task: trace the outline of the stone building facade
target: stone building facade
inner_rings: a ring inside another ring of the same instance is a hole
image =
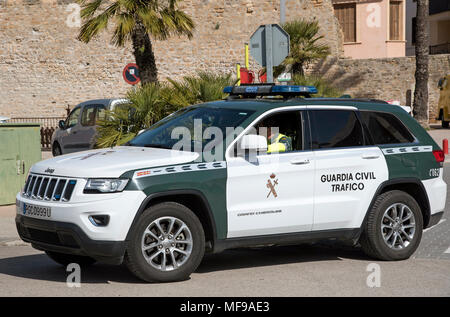
[[[71,0],[0,0],[0,109],[0,116],[17,117],[34,117],[65,116],[66,109],[88,99],[122,97],[131,87],[122,80],[122,69],[128,62],[134,62],[130,45],[120,49],[110,44],[110,33],[102,33],[88,45],[75,40],[80,27],[76,25],[76,9]],[[199,70],[207,70],[219,72],[234,72],[236,63],[244,61],[244,44],[259,25],[266,23],[278,23],[280,16],[280,0],[183,0],[180,7],[191,15],[197,25],[193,39],[175,37],[166,42],[154,41],[154,47],[160,79],[172,78],[176,79]],[[343,39],[339,24],[333,13],[332,0],[286,0],[287,20],[298,18],[315,19],[319,21],[324,40],[331,48],[332,58],[313,67],[312,71],[324,74],[349,93],[356,96],[399,100],[406,103],[406,92],[414,86],[414,57],[402,58],[353,60],[343,58]],[[440,75],[450,72],[449,55],[430,57],[430,112],[436,108],[438,96],[437,80]],[[252,61],[251,68],[256,70],[260,67]]]
[[[128,62],[135,62],[129,45],[120,49],[109,44],[110,34],[104,33],[87,45],[75,39],[80,28],[74,25],[73,17],[76,12],[71,5],[72,0],[0,0],[0,93],[0,115],[11,117],[50,116],[65,115],[65,107],[72,107],[83,100],[123,96],[130,87],[122,80],[122,69]],[[244,44],[260,24],[279,22],[279,0],[183,0],[180,7],[191,15],[197,25],[193,39],[175,37],[165,42],[155,41],[154,46],[160,79],[181,77],[201,69],[225,72],[233,72],[235,63],[244,62]],[[342,52],[342,41],[338,22],[333,13],[331,0],[288,0],[287,5],[287,20],[299,17],[318,20],[321,26],[325,41],[331,48],[333,55],[339,56]]]
[[[415,70],[415,57],[401,57],[397,58],[357,59],[331,58],[312,67],[311,71],[326,77],[334,84],[353,97],[370,98],[385,100],[396,100],[400,101],[402,105],[407,105],[412,104],[415,82],[414,76]],[[450,74],[450,54],[429,55],[429,72],[430,74],[428,87],[429,93],[429,118],[430,122],[435,122],[440,91],[438,87],[438,80],[446,74]]]

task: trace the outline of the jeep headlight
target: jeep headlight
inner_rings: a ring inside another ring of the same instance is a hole
[[[114,193],[123,191],[129,180],[127,179],[88,179],[87,183],[84,189],[84,193]]]

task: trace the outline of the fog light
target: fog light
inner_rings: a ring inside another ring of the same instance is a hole
[[[88,218],[93,225],[99,227],[103,227],[108,225],[110,217],[108,216],[110,215],[97,215],[93,216],[89,216]]]

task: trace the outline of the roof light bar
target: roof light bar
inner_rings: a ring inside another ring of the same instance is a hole
[[[318,92],[316,87],[312,86],[299,86],[293,85],[289,86],[281,85],[267,85],[250,85],[232,86],[228,86],[224,88],[223,92],[231,95],[229,96],[243,96],[247,97],[266,96],[283,96],[287,97],[302,96],[308,97],[312,94],[316,94]]]

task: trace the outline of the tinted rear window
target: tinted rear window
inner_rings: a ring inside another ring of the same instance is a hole
[[[361,116],[370,133],[373,140],[374,144],[389,144],[406,143],[410,143],[414,141],[414,137],[412,135],[404,125],[397,117],[390,113],[374,112],[362,111]]]
[[[310,111],[312,128],[314,133],[313,147],[316,149],[360,146],[364,145],[362,127],[354,111],[340,110],[315,110]]]

